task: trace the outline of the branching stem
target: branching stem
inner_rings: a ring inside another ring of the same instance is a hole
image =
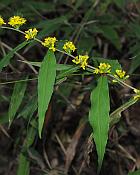
[[[114,77],[114,75],[108,74],[107,73],[108,76],[114,79],[120,84],[129,88],[133,90],[135,90],[137,89],[129,85],[123,81],[122,81],[118,78]],[[1,28],[6,29],[7,29],[19,32],[20,33],[25,35],[25,32],[21,31],[22,30],[16,29],[11,27],[1,26]],[[68,56],[72,58],[74,58],[76,57],[64,51],[57,49],[55,50],[61,53],[66,54]],[[97,69],[96,68],[90,65],[87,65],[87,67],[93,70]],[[43,42],[39,39],[35,37],[34,40],[40,43],[41,43]]]

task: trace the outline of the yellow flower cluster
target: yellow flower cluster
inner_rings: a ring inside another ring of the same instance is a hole
[[[73,62],[76,64],[80,64],[82,66],[79,66],[85,70],[85,67],[89,64],[87,62],[89,58],[89,56],[87,55],[78,55],[80,56],[76,56],[72,61]]]
[[[117,68],[116,73],[116,74],[120,79],[121,77],[121,79],[125,77],[126,72],[122,70],[118,70]]]
[[[3,26],[1,25],[6,24],[1,16],[0,17],[0,26]]]
[[[24,18],[19,16],[14,16],[10,18],[8,24],[15,28],[17,28],[17,29],[24,24],[26,23],[24,22],[28,21]]]
[[[68,53],[74,52],[76,49],[75,44],[74,46],[73,42],[69,41],[65,43],[63,47],[64,50]]]
[[[111,73],[111,68],[110,64],[106,63],[99,63],[101,64],[97,67],[99,68],[96,68],[93,72],[93,73],[98,74],[106,74]]]
[[[46,37],[44,41],[43,43],[42,41],[42,45],[48,48],[54,52],[56,51],[55,45],[56,41],[57,41],[55,37]]]
[[[76,48],[72,41],[68,41],[63,45],[63,49],[67,54],[68,55],[74,58],[72,61],[73,62],[76,64],[79,64],[81,68],[85,70],[86,66],[90,67],[92,68],[90,69],[94,69],[93,73],[96,74],[110,74],[109,76],[114,78],[113,82],[119,82],[127,86],[132,89],[134,89],[135,94],[134,97],[135,100],[140,100],[140,90],[136,89],[122,81],[127,80],[125,79],[129,78],[129,75],[126,75],[126,72],[120,69],[118,69],[116,70],[114,75],[112,75],[111,69],[111,65],[107,63],[100,63],[98,67],[96,68],[92,67],[93,66],[88,66],[88,62],[89,56],[87,55],[79,55],[75,57],[71,55],[70,54],[76,50]],[[36,38],[38,31],[36,28],[31,28],[24,32],[19,30],[17,31],[23,34],[24,34],[27,41],[31,39],[34,39],[39,42],[44,46],[53,51],[54,52],[56,51],[55,44],[57,41],[56,37],[46,37],[43,42],[40,40]],[[26,23],[27,20],[25,18],[18,16],[12,16],[14,17],[10,17],[8,23],[8,24],[13,27],[2,27],[0,28],[5,28],[13,30],[16,30],[21,26]],[[0,15],[0,26],[6,24],[3,18]],[[64,52],[62,51],[61,51],[57,49],[57,51]]]
[[[140,90],[136,89],[134,91],[136,95],[134,97],[135,100],[140,100]]]
[[[30,29],[26,31],[25,32],[25,36],[26,40],[34,39],[36,36],[38,32],[38,31],[35,27],[34,29]]]
[[[114,77],[122,80],[123,81],[127,79],[128,77],[129,79],[129,75],[126,75],[126,72],[120,69],[117,69],[116,71],[116,75],[115,73]],[[117,82],[117,80],[113,80],[113,82]]]

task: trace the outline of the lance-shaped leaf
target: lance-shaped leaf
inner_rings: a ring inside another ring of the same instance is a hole
[[[68,70],[73,68],[77,68],[78,70],[79,67],[74,65],[70,65],[66,64],[68,65],[60,64],[56,64],[56,70],[59,71]],[[20,62],[26,63],[26,64],[38,67],[41,67],[41,62],[37,62],[25,61],[20,60]]]
[[[98,156],[98,172],[99,172],[101,168],[107,142],[108,138],[109,123],[109,119],[110,103],[109,96],[108,81],[106,76],[101,76],[98,81],[97,87],[91,92],[91,108],[89,114],[89,121],[92,127],[93,131],[93,136],[96,146],[96,148]]]
[[[36,131],[37,131],[35,127],[34,126],[34,125],[38,125],[37,124],[35,119],[31,121],[32,124],[29,129],[23,145],[21,152],[19,156],[19,160],[17,172],[17,175],[29,175],[30,173],[30,162],[28,156],[27,158],[27,154],[28,150],[33,143],[36,135]]]
[[[47,110],[50,100],[52,95],[55,82],[56,72],[56,61],[54,53],[51,51],[49,49],[42,63],[39,71],[38,84],[38,105],[39,123],[39,135],[41,138],[41,134],[44,122],[46,110]]]
[[[131,98],[131,99],[122,105],[110,114],[110,127],[112,127],[112,126],[120,121],[122,115],[121,114],[121,113],[132,105],[136,103],[138,100],[138,99]]]
[[[19,113],[17,117],[23,117],[25,119],[30,121],[30,120],[34,113],[37,109],[37,95],[35,94],[32,98],[27,101],[27,103]]]
[[[11,98],[10,104],[9,107],[8,115],[9,119],[9,123],[10,125],[13,120],[17,112],[17,111],[19,108],[23,99],[25,92],[27,84],[27,82],[25,81],[23,82],[19,82],[15,83],[13,91]]]

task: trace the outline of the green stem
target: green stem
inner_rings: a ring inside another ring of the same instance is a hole
[[[37,80],[39,78],[31,78],[33,79],[28,79],[20,80],[12,81],[0,83],[0,85],[10,84],[15,83],[21,82],[30,81]]]
[[[18,29],[10,27],[5,27],[7,26],[3,27],[5,26],[1,26],[1,28],[11,30],[16,31],[20,33],[25,35],[25,32],[22,31]]]
[[[137,89],[129,85],[123,81],[122,81],[119,79],[110,74],[107,74],[108,76],[118,81],[119,83],[120,84],[125,86],[133,90],[135,90]],[[6,29],[12,30],[16,31],[25,35],[25,32],[21,31],[21,30],[10,27],[7,27],[1,26],[1,28]],[[61,53],[65,54],[73,58],[74,58],[76,57],[64,51],[57,49],[55,50]],[[88,65],[87,66],[87,67],[93,70],[97,69],[96,68],[92,66]],[[34,40],[40,43],[42,43],[42,41],[35,37]]]
[[[73,58],[74,58],[76,57],[64,51],[57,49],[55,50],[61,53],[65,54]]]
[[[10,27],[7,27],[1,26],[1,28],[11,30],[16,31],[25,35],[25,32],[22,31],[18,29]],[[55,49],[59,52],[65,54],[73,58],[76,58],[74,56],[70,54],[65,52],[58,49]],[[41,43],[43,42],[39,39],[35,37],[34,40],[40,43]]]
[[[133,90],[135,90],[137,89],[129,85],[123,81],[122,81],[119,79],[110,74],[107,74],[108,76],[114,79],[119,82],[119,84],[123,85]],[[92,66],[88,65],[87,66],[87,67],[93,70],[97,69],[96,68]]]
[[[42,41],[35,37],[34,40],[42,44]]]
[[[125,103],[110,114],[110,127],[111,127],[120,120],[121,116],[121,112],[122,112],[138,101],[139,100],[133,98],[131,99],[127,102]]]
[[[133,90],[135,90],[137,89],[129,85],[123,81],[122,81],[119,79],[110,74],[107,75],[116,80],[121,84],[128,87],[129,88]]]

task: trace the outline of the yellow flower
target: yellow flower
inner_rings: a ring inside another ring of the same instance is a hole
[[[1,16],[0,17],[0,26],[3,26],[1,25],[6,24]]]
[[[14,16],[10,18],[8,24],[15,28],[18,28],[24,24],[26,23],[24,22],[28,21],[24,18],[19,16]]]
[[[110,64],[106,63],[99,63],[101,64],[97,67],[99,68],[96,68],[93,72],[93,73],[98,74],[106,74],[111,73],[111,68]]]
[[[135,94],[134,99],[136,100],[140,100],[140,90],[136,89],[134,89]]]
[[[92,72],[95,74],[99,74],[99,69],[97,68]]]
[[[30,29],[26,31],[25,32],[25,36],[26,40],[29,40],[35,38],[38,32],[38,31],[35,27],[34,29]]]
[[[127,79],[128,77],[129,79],[129,75],[126,75],[126,72],[120,69],[117,69],[116,72],[117,73],[113,76],[123,81]],[[113,80],[113,82],[117,82],[117,80]]]
[[[111,66],[107,63],[100,63],[99,67],[99,71],[101,74],[104,73],[110,73],[111,72],[111,68],[110,70]]]
[[[89,56],[87,55],[82,55],[84,56],[80,55],[78,56],[77,56],[71,61],[74,62],[76,64],[80,64],[81,66],[79,67],[82,67],[85,71],[85,67],[89,64],[87,62],[89,58]]]
[[[126,72],[122,70],[116,70],[116,75],[121,79],[125,78],[126,76],[128,79],[129,75],[125,76],[126,74]]]
[[[46,37],[44,41],[43,43],[42,41],[42,45],[48,48],[54,52],[56,51],[55,44],[56,40],[57,42],[56,37]]]
[[[64,50],[68,53],[74,52],[76,49],[75,44],[74,46],[73,42],[69,41],[65,43],[63,47]]]

